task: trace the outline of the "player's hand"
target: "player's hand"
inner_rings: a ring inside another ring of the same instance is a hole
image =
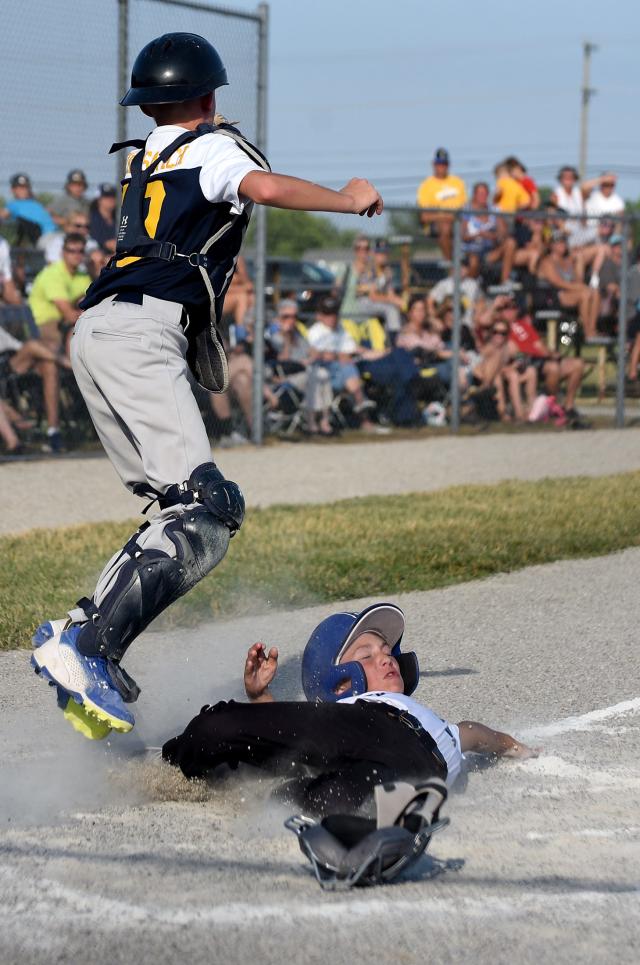
[[[543,752],[543,748],[541,747],[532,748],[520,742],[516,742],[511,748],[504,752],[503,756],[509,758],[519,760],[526,760],[536,758]]]
[[[382,214],[383,209],[383,201],[378,191],[367,179],[353,178],[340,190],[340,193],[347,195],[353,200],[352,213],[371,217]]]
[[[251,700],[258,700],[263,697],[275,675],[277,670],[278,656],[278,649],[272,646],[267,653],[264,643],[256,642],[248,650],[244,673],[244,685],[247,696]]]

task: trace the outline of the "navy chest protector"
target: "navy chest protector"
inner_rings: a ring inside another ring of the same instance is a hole
[[[229,137],[263,170],[270,171],[267,159],[234,128],[227,124],[216,126],[202,124],[192,131],[186,130],[158,154],[148,166],[143,169],[146,141],[134,140],[112,144],[110,154],[126,146],[139,148],[130,165],[130,178],[123,204],[115,254],[108,267],[125,258],[156,258],[171,263],[181,258],[194,271],[198,271],[208,294],[210,306],[208,325],[190,324],[184,329],[190,344],[187,356],[192,371],[199,383],[212,392],[224,392],[228,386],[228,365],[218,326],[221,317],[224,299],[250,218],[253,203],[247,203],[241,213],[231,213],[229,204],[220,204],[221,219],[214,233],[197,251],[180,252],[172,241],[151,238],[145,227],[145,194],[149,180],[161,163],[167,162],[178,148],[206,134],[216,133]]]

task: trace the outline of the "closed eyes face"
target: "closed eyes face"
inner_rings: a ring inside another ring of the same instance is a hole
[[[353,661],[359,662],[364,669],[367,681],[367,690],[372,691],[385,691],[399,693],[404,692],[404,682],[400,672],[398,663],[391,653],[391,645],[380,635],[374,632],[365,632],[357,637],[350,645],[344,653],[340,661],[341,664]]]

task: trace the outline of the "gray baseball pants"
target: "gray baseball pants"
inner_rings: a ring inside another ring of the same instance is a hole
[[[182,305],[144,295],[141,305],[108,298],[83,313],[77,322],[71,344],[71,357],[74,373],[101,442],[111,462],[125,485],[132,490],[136,483],[148,484],[163,494],[170,485],[186,481],[197,467],[212,460],[211,446],[192,390],[186,358],[187,340],[181,327]],[[140,548],[160,550],[175,558],[175,545],[164,533],[165,526],[189,511],[191,506],[176,505],[157,513],[149,519],[149,526],[136,538]],[[98,581],[93,600],[98,606],[113,586],[119,571],[127,557],[119,550],[106,566]],[[221,535],[220,555],[227,551],[228,532]]]

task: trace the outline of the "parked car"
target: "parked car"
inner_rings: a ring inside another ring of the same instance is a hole
[[[304,319],[314,314],[321,299],[336,290],[337,286],[336,278],[331,271],[311,261],[272,256],[268,256],[266,268],[266,284],[265,291],[267,308],[275,311],[278,302],[284,298],[293,298],[297,303],[300,317]],[[250,257],[246,257],[247,269],[255,283],[255,261]]]

